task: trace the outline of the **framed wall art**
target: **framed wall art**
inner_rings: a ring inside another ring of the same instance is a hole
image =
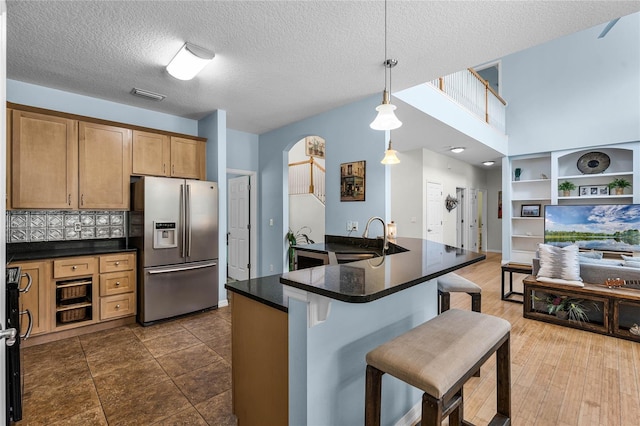
[[[366,161],[355,161],[357,162],[346,163],[342,163],[340,167],[340,201],[365,201],[366,173]]]
[[[521,217],[540,217],[541,204],[523,204],[521,207]]]
[[[580,196],[602,196],[609,195],[609,189],[608,185],[592,185],[588,186],[578,186],[578,192]]]
[[[307,156],[320,158],[325,159],[325,140],[318,136],[309,136],[305,138],[305,153]]]

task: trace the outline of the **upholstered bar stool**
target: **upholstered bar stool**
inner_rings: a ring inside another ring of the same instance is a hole
[[[455,273],[448,273],[437,278],[439,302],[438,305],[438,311],[441,313],[450,309],[450,293],[457,292],[465,292],[471,296],[471,310],[477,312],[481,312],[481,287],[469,280]]]
[[[451,309],[398,337],[372,350],[366,356],[365,425],[376,426],[380,424],[382,384],[382,376],[387,373],[423,391],[421,426],[440,426],[444,418],[449,417],[449,425],[460,425],[463,421],[463,385],[493,353],[497,353],[496,363],[497,377],[497,413],[492,420],[491,425],[510,425],[511,408],[510,343],[510,323],[500,318],[470,311]]]

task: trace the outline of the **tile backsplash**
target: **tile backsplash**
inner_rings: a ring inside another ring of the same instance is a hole
[[[24,211],[14,210],[6,212],[7,243],[37,242],[71,240],[119,238],[125,237],[125,211]]]

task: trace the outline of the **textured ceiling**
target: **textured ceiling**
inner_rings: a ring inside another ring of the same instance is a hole
[[[226,110],[228,128],[259,134],[376,93],[380,93],[384,84],[383,51],[384,5],[381,1],[14,1],[8,0],[7,67],[8,78],[199,120],[216,109]],[[400,60],[393,72],[393,91],[413,86],[439,76],[482,63],[640,10],[639,1],[410,1],[390,0],[388,4],[388,56]],[[193,80],[184,83],[169,76],[164,68],[185,41],[216,51],[216,58]],[[128,94],[134,87],[165,94],[167,98],[161,102],[148,101]]]

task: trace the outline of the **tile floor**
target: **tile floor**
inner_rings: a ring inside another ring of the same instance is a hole
[[[236,420],[231,411],[231,322],[230,307],[202,313],[147,327],[136,324],[26,348],[23,350],[24,398],[23,420],[18,425],[236,425]]]

